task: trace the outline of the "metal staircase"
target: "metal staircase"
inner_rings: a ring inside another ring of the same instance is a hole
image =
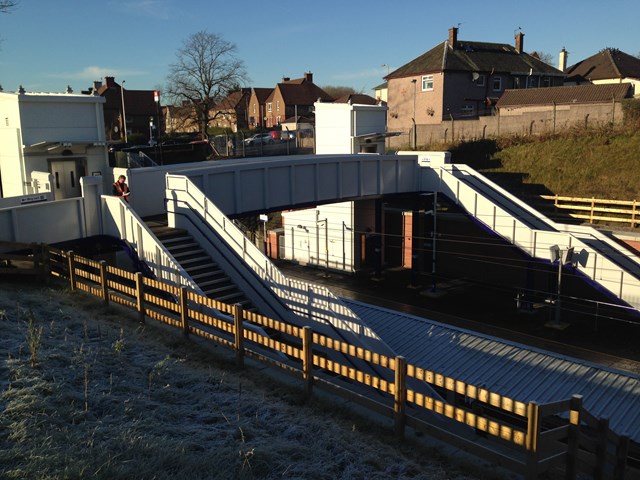
[[[241,304],[244,310],[255,311],[255,306],[233,282],[218,265],[200,246],[190,234],[182,229],[168,227],[166,219],[152,219],[145,222],[153,233],[166,248],[192,279],[208,297],[218,301],[230,304]]]

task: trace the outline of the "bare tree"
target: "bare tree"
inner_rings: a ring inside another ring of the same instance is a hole
[[[204,31],[200,31],[188,37],[176,54],[176,62],[170,65],[166,95],[177,105],[191,105],[195,122],[200,126],[202,134],[206,135],[209,124],[215,117],[211,109],[230,92],[245,80],[246,73],[243,61],[236,57],[236,46],[217,35]]]
[[[353,87],[348,86],[332,85],[328,85],[326,86],[320,87],[328,94],[334,98],[338,98],[346,95],[353,94],[360,94],[364,92],[360,91],[356,91]]]

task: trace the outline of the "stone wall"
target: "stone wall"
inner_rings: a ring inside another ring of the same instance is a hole
[[[547,106],[522,107],[497,110],[496,115],[469,119],[455,119],[436,125],[417,125],[417,141],[418,147],[436,142],[449,142],[455,140],[473,140],[508,135],[533,135],[557,133],[572,127],[594,127],[612,123],[618,124],[623,122],[623,114],[621,102],[606,102],[608,103]],[[393,149],[409,146],[412,133],[410,129],[401,135],[389,139],[387,147]]]

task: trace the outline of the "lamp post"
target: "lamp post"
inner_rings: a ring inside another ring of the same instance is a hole
[[[415,118],[416,110],[416,91],[417,79],[414,79],[410,82],[412,82],[414,87],[413,96],[413,114],[412,118],[413,126],[413,149],[417,151],[417,141],[416,122]]]
[[[128,143],[127,131],[126,118],[125,104],[124,95],[124,88],[125,80],[122,80],[121,91],[122,113],[122,126],[124,133],[124,139],[125,143]]]
[[[563,265],[574,265],[574,247],[570,247],[565,250],[560,249],[559,245],[554,245],[549,247],[551,263],[558,262],[557,283],[557,289],[555,303],[555,313],[554,320],[548,323],[547,326],[554,328],[561,329],[565,327],[561,322],[561,291],[562,269]]]
[[[347,230],[351,232],[353,229],[352,227],[348,227],[344,221],[342,223],[342,234],[343,266],[343,270],[346,270],[346,238],[345,231]],[[353,244],[353,240],[349,243]],[[351,258],[351,259],[353,263],[353,258]],[[351,257],[353,257],[352,254]]]
[[[318,258],[318,266],[320,261],[320,253],[319,230],[319,226],[324,223],[325,229],[325,256],[326,268],[325,277],[329,277],[329,263],[328,240],[328,218],[322,219],[318,219],[320,213],[317,209],[316,214],[316,247]]]

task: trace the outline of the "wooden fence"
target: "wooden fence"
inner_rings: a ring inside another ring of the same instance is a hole
[[[100,298],[106,304],[113,302],[137,310],[140,323],[150,318],[180,329],[184,335],[196,335],[233,349],[239,366],[243,366],[245,357],[251,357],[302,379],[305,397],[309,397],[315,388],[323,388],[392,419],[395,432],[401,438],[407,425],[533,480],[544,472],[562,470],[569,479],[585,474],[593,478],[623,478],[627,465],[628,437],[619,437],[609,430],[608,425],[590,415],[583,407],[581,396],[547,404],[525,403],[411,364],[402,356],[390,357],[313,332],[309,326],[299,327],[244,310],[240,306],[221,303],[183,287],[143,277],[141,273],[132,273],[66,252],[50,249],[50,274],[69,279],[71,289],[83,291]],[[349,359],[360,359],[389,374],[379,376],[359,370]],[[336,355],[327,355],[331,351],[343,355],[344,363],[335,360]],[[270,335],[266,336],[250,326],[259,326]],[[474,430],[482,435],[476,437],[468,434]],[[451,419],[443,423],[442,418]]]
[[[541,195],[540,197],[546,200],[553,200],[556,208],[562,210],[569,210],[568,215],[574,218],[588,220],[589,223],[594,223],[599,221],[606,222],[610,222],[629,223],[633,229],[640,223],[640,204],[635,200],[631,201],[611,200],[588,198],[567,197],[555,195]]]
[[[41,275],[46,273],[48,256],[47,251],[48,247],[42,244],[28,244],[4,241],[0,241],[0,274],[25,275]]]

